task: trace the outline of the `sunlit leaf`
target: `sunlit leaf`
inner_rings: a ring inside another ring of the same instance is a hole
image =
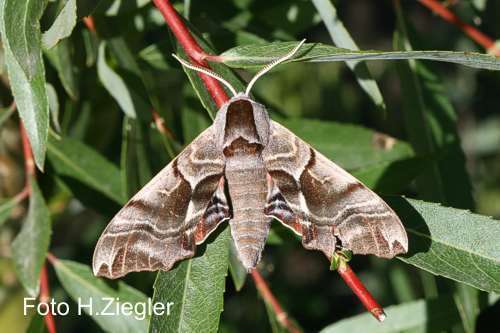
[[[39,20],[45,7],[46,1],[36,0],[19,1],[15,0],[0,0],[0,28],[4,53],[4,58],[8,72],[11,87],[19,113],[27,132],[31,145],[36,165],[43,170],[44,165],[49,124],[49,109],[45,85],[45,71],[42,57]]]
[[[12,243],[12,256],[16,272],[19,279],[28,294],[33,297],[37,296],[39,292],[39,277],[49,246],[51,230],[50,214],[38,185],[35,179],[31,177],[31,188],[29,208],[28,213],[23,222],[21,230]]]
[[[500,58],[490,55],[471,52],[438,51],[354,51],[335,47],[319,43],[306,43],[301,48],[292,61],[298,62],[302,61],[317,62],[322,62],[360,60],[402,60],[415,59],[430,60],[453,63],[475,68],[494,70],[500,70]],[[258,67],[267,64],[291,50],[298,43],[294,42],[274,42],[274,43],[251,45],[239,46],[226,51],[220,55],[220,60],[228,66],[241,68]]]
[[[458,281],[488,292],[500,292],[500,248],[497,243],[500,238],[500,223],[492,218],[472,213],[466,210],[444,207],[438,204],[396,197],[386,197],[387,201],[396,212],[406,228],[409,238],[409,251],[407,255],[397,257],[405,262],[434,274]]]
[[[105,55],[106,45],[103,41],[99,48],[97,65],[99,78],[102,84],[115,100],[126,115],[132,118],[136,118],[136,112],[131,93],[122,78],[115,72],[112,69],[107,63]]]
[[[125,202],[120,179],[120,172],[118,168],[97,152],[90,147],[75,139],[67,138],[57,139],[51,136],[48,145],[48,152],[49,158],[54,168],[58,174],[74,178],[81,182],[102,193],[119,203]]]
[[[42,46],[47,49],[54,47],[60,40],[70,36],[76,24],[77,20],[77,12],[76,8],[77,2],[76,0],[67,0],[50,28],[42,34]]]
[[[119,281],[116,289],[111,287],[105,283],[103,279],[97,278],[93,275],[90,267],[79,263],[67,260],[56,260],[54,266],[58,278],[64,288],[75,302],[80,305],[79,310],[81,314],[86,313],[106,332],[126,332],[134,333],[147,332],[147,329],[149,317],[147,313],[147,297],[139,291],[129,286],[123,282]],[[124,303],[130,303],[134,309],[126,313],[122,310],[117,311],[116,309],[123,309]],[[144,308],[135,306],[140,303],[144,304]],[[84,306],[89,304],[93,306]]]
[[[338,16],[336,9],[330,0],[311,0],[317,9],[335,45],[342,48],[352,50],[360,50],[348,31]],[[373,78],[366,64],[360,61],[347,61],[347,65],[355,74],[358,82],[364,91],[365,91],[375,104],[383,110],[385,110],[385,104],[383,98],[376,81]]]
[[[228,251],[230,235],[229,228],[225,228],[211,243],[210,239],[204,251],[197,250],[198,255],[192,259],[180,262],[174,269],[168,272],[159,272],[154,287],[154,293],[153,302],[174,302],[170,316],[152,316],[150,325],[149,332],[218,332],[219,318],[223,308],[223,297],[228,267]]]

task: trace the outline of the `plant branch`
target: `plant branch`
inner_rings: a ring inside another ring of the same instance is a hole
[[[40,294],[39,299],[40,303],[48,305],[50,302],[50,292],[48,278],[48,274],[46,265],[44,264],[41,271],[40,278]],[[50,309],[44,317],[45,324],[49,332],[50,333],[56,333],[55,321],[51,312]]]
[[[490,53],[495,55],[500,56],[500,48],[496,47],[495,42],[492,38],[483,33],[473,26],[465,22],[438,1],[436,0],[418,0],[422,5],[428,8],[438,15],[444,20],[456,26],[472,39],[474,41],[480,45]]]
[[[162,14],[167,24],[193,64],[207,68],[210,68],[206,60],[209,56],[201,47],[191,34],[182,19],[168,0],[152,0]],[[229,98],[225,91],[218,81],[202,73],[197,73],[203,81],[205,86],[217,105],[219,107],[223,105]]]
[[[385,313],[380,305],[376,301],[357,276],[354,272],[346,262],[340,264],[337,270],[339,274],[345,282],[356,295],[360,300],[367,310],[380,322],[384,321],[386,317]]]
[[[272,307],[278,321],[282,326],[292,333],[297,333],[302,332],[289,318],[287,313],[283,309],[279,303],[279,302],[270,289],[268,285],[259,272],[255,269],[251,270],[251,275],[254,281],[256,287],[263,299],[268,304]]]
[[[30,143],[25,129],[22,122],[20,120],[20,131],[22,142],[25,165],[26,180],[25,182],[26,186],[29,186],[32,177],[34,177],[36,173],[34,160]]]

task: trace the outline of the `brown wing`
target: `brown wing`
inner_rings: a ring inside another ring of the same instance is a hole
[[[155,270],[169,270],[176,261],[193,256],[197,244],[203,241],[218,224],[229,217],[229,210],[223,189],[224,183],[223,179],[224,161],[223,156],[215,147],[213,128],[211,127],[206,130],[181,152],[178,157],[163,169],[122,208],[108,225],[97,243],[93,258],[93,274],[115,279],[132,271]]]
[[[306,248],[322,250],[330,259],[335,249],[337,237],[342,242],[342,246],[358,254],[373,254],[381,257],[390,258],[398,254],[407,252],[408,242],[406,233],[398,217],[390,207],[377,195],[344,170],[315,150],[284,127],[272,121],[270,140],[263,152],[264,163],[270,176],[268,202],[266,209],[267,214],[275,217],[302,236],[302,242]]]

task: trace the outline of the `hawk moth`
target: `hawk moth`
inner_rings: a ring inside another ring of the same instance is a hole
[[[93,274],[111,278],[118,278],[132,271],[170,270],[176,261],[194,256],[197,245],[202,243],[222,222],[229,221],[231,234],[241,263],[249,271],[259,263],[272,220],[275,219],[301,236],[303,246],[308,249],[320,250],[330,259],[339,245],[357,254],[373,254],[387,259],[408,251],[408,242],[406,233],[397,215],[381,198],[348,173],[278,123],[270,120],[266,108],[249,97],[250,89],[257,79],[276,65],[291,58],[302,45],[303,41],[290,52],[266,66],[252,79],[244,93],[237,93],[227,81],[207,69],[192,65],[176,57],[185,66],[216,78],[227,86],[234,96],[220,108],[212,125],[204,131],[132,198],[117,214],[108,225],[96,245],[93,260]]]

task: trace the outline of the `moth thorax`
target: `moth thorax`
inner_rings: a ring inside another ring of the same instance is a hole
[[[253,108],[252,104],[248,100],[240,99],[229,104],[226,115],[226,121],[224,131],[224,147],[229,147],[235,140],[242,139],[251,144],[261,144],[261,140],[255,122]]]

